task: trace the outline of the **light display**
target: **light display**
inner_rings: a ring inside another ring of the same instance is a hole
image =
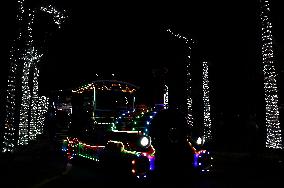
[[[98,162],[100,162],[100,158],[104,152],[102,151],[104,150],[106,146],[98,145],[91,145],[84,143],[80,141],[76,138],[68,138],[63,141],[62,150],[65,154],[66,152],[66,157],[70,160],[74,158],[75,157],[80,157],[84,158]],[[146,157],[149,161],[149,170],[151,171],[155,169],[154,165],[155,157],[155,150],[153,146],[151,144],[149,147],[149,151],[147,152],[142,152],[131,150],[127,150],[123,142],[119,141],[111,140],[109,140],[107,144],[113,144],[117,145],[120,149],[121,154],[128,155],[128,157],[133,158],[135,159],[128,162],[132,163],[131,164],[131,173],[137,177],[138,178],[142,177],[141,175],[145,176],[144,172],[141,174],[137,171],[136,160],[140,158],[141,157]]]
[[[261,0],[261,26],[262,54],[262,58],[264,78],[264,85],[265,103],[266,113],[265,117],[266,131],[266,148],[281,149],[283,148],[282,138],[279,119],[278,95],[275,66],[274,65],[274,60],[272,38],[272,24],[270,18],[270,0]]]
[[[39,96],[38,95],[38,83],[39,71],[38,66],[35,65],[33,75],[33,88],[31,100],[31,118],[30,123],[29,136],[30,140],[34,140],[35,139],[37,134],[39,134],[37,127],[38,111]]]
[[[191,70],[191,46],[194,42],[191,38],[189,39],[186,37],[179,34],[175,34],[175,33],[170,30],[172,29],[167,29],[167,33],[168,32],[175,37],[176,37],[179,39],[185,40],[183,41],[185,42],[187,49],[188,47],[188,53],[187,57],[188,61],[186,65],[186,75],[185,79],[186,83],[185,89],[186,87],[186,95],[187,115],[186,117],[188,126],[192,127],[193,125],[192,105],[191,87],[192,82],[191,79],[192,76],[191,75],[190,68]]]
[[[150,127],[151,122],[157,113],[158,112],[154,111],[146,110],[146,109],[141,112],[139,111],[129,111],[125,113],[124,113],[115,120],[111,128],[113,132],[122,132],[133,133],[137,133],[137,131],[141,131],[139,132],[144,135],[148,135],[149,125]],[[122,129],[124,130],[119,130]]]
[[[211,122],[210,107],[209,90],[209,86],[208,69],[208,64],[205,60],[202,64],[203,70],[203,79],[202,83],[203,87],[203,104],[204,124],[203,143],[210,141],[212,139],[211,128]]]
[[[201,172],[204,173],[208,173],[213,166],[213,162],[214,158],[211,155],[209,151],[203,149],[197,150],[189,140],[188,139],[188,143],[192,151],[194,156],[193,157],[193,167],[197,169]]]
[[[42,54],[37,54],[37,51],[32,47],[30,50],[29,48],[27,52],[24,56],[24,65],[22,77],[22,97],[20,109],[20,113],[19,132],[18,145],[23,145],[28,144],[29,138],[29,115],[31,99],[31,94],[29,84],[29,76],[31,64],[35,63],[39,63],[38,62]]]
[[[164,109],[168,109],[168,86],[166,85],[164,85]]]
[[[38,94],[39,62],[43,54],[38,51],[34,44],[32,30],[33,32],[33,22],[35,16],[38,12],[38,8],[30,9],[24,9],[25,0],[18,0],[18,11],[16,16],[19,32],[10,51],[10,67],[8,79],[7,99],[6,110],[6,116],[4,128],[4,136],[2,152],[13,152],[15,147],[15,131],[18,126],[18,136],[17,140],[18,145],[26,145],[30,139],[35,139],[35,136],[43,132],[42,128],[44,120],[44,114],[47,109],[48,99],[43,96],[39,98]],[[60,26],[66,17],[50,5],[48,7],[40,7],[39,10],[51,14],[54,22],[60,27]],[[17,92],[17,80],[21,80],[21,90]],[[17,105],[16,95],[20,95],[21,99]],[[17,126],[14,120],[19,116],[19,123]],[[21,49],[16,47],[21,43]],[[31,85],[30,81],[31,77],[33,79]],[[18,110],[20,114],[15,114]],[[19,110],[16,109],[19,105]],[[18,76],[19,72],[22,74]],[[34,75],[31,75],[32,71]],[[20,79],[16,78],[20,76]]]
[[[77,89],[71,91],[74,93],[83,93],[83,92],[96,89],[96,90],[107,91],[120,91],[126,93],[132,93],[136,91],[136,86],[133,85],[128,83],[116,81],[110,80],[99,80],[101,81],[96,81],[92,83],[87,84]]]
[[[37,113],[36,118],[37,116],[36,130],[36,134],[42,134],[43,132],[44,123],[45,119],[45,115],[48,109],[49,99],[49,98],[45,96],[42,96],[38,98],[37,109]]]
[[[4,127],[4,132],[3,143],[2,152],[14,152],[15,142],[16,121],[15,123],[16,116],[16,112],[15,114],[16,108],[16,84],[17,80],[16,79],[19,67],[18,63],[19,59],[18,54],[20,53],[20,49],[17,48],[17,45],[22,38],[22,30],[20,26],[23,20],[24,8],[23,9],[24,0],[18,0],[18,9],[16,17],[16,22],[19,27],[17,35],[16,40],[12,41],[14,42],[14,46],[11,47],[9,60],[10,64],[8,80],[6,104],[6,115]]]
[[[50,5],[46,7],[43,7],[43,6],[39,9],[42,11],[47,13],[51,15],[55,24],[57,24],[58,28],[61,28],[61,24],[65,21],[67,17],[66,17],[64,12],[65,12],[63,9],[63,13],[57,10],[54,6]]]

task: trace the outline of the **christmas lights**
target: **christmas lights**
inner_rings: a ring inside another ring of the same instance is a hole
[[[261,31],[262,45],[262,58],[264,78],[265,105],[266,111],[265,119],[267,136],[266,134],[266,148],[281,149],[283,148],[282,138],[279,119],[278,95],[277,83],[276,78],[276,73],[274,63],[272,37],[272,24],[270,18],[270,0],[261,0],[261,27],[262,33]]]
[[[147,110],[144,112],[145,111],[139,112],[135,111],[124,113],[115,120],[112,127],[112,131],[115,132],[121,132],[136,133],[138,132],[144,135],[148,135],[148,129],[150,125],[152,120],[155,116],[158,113],[155,111],[151,111]],[[126,130],[123,130],[124,131],[119,130],[121,127]],[[127,123],[127,127],[123,126]],[[126,129],[130,129],[132,130],[128,130]]]
[[[73,159],[76,156],[84,158],[98,162],[100,162],[100,158],[103,150],[104,150],[106,146],[96,145],[91,145],[84,143],[80,141],[76,138],[68,138],[67,136],[67,139],[63,140],[62,150],[66,155],[69,160]],[[128,156],[130,155],[132,159],[134,157],[135,159],[130,161],[132,167],[131,168],[131,172],[136,176],[142,177],[141,176],[140,172],[137,171],[137,159],[141,158],[142,157],[146,157],[149,161],[149,165],[148,170],[152,171],[153,170],[155,169],[155,158],[154,153],[155,155],[155,150],[153,146],[151,144],[149,147],[149,151],[147,152],[142,152],[130,150],[127,150],[125,145],[123,142],[114,140],[109,140],[107,144],[115,144],[120,150],[121,154],[125,154]],[[143,176],[145,176],[144,172],[143,174],[142,172]]]
[[[128,93],[132,93],[136,91],[136,86],[132,85],[128,83],[115,81],[109,80],[99,80],[101,81],[96,81],[92,83],[87,84],[77,89],[71,91],[74,93],[82,93],[86,91],[92,90],[95,88],[96,90],[109,91],[119,91]]]
[[[203,144],[206,142],[211,140],[212,139],[211,128],[211,121],[210,108],[209,91],[209,87],[208,70],[208,64],[205,60],[202,65],[203,65],[203,79],[202,83],[203,87],[203,107],[204,113],[203,111],[204,117],[204,129]]]
[[[192,82],[191,79],[192,76],[191,75],[190,68],[191,70],[191,46],[194,42],[195,43],[191,38],[189,39],[186,37],[179,34],[175,34],[175,33],[170,30],[172,29],[167,29],[167,33],[168,32],[175,37],[176,37],[179,39],[185,40],[183,41],[185,42],[187,49],[188,47],[188,53],[187,57],[188,61],[186,65],[186,73],[185,77],[186,83],[186,105],[187,107],[186,118],[188,126],[192,127],[193,125],[192,105],[191,87]]]
[[[61,28],[61,24],[66,20],[66,17],[64,12],[65,12],[63,9],[63,13],[59,11],[54,7],[51,5],[50,5],[46,7],[41,7],[40,10],[47,13],[52,15],[54,17],[52,17],[55,24],[57,24],[57,25],[59,29]]]
[[[34,140],[35,139],[37,134],[38,134],[37,123],[38,122],[37,119],[39,118],[38,115],[38,105],[39,101],[38,97],[38,84],[39,70],[37,65],[35,63],[33,78],[33,88],[31,100],[31,112],[30,129],[29,134],[30,140]]]
[[[6,117],[4,126],[4,136],[2,152],[13,152],[15,147],[15,131],[18,126],[18,134],[17,143],[20,145],[26,145],[30,139],[35,139],[36,135],[42,133],[43,131],[44,114],[47,110],[48,99],[44,96],[40,97],[38,95],[39,61],[43,54],[38,51],[34,44],[32,30],[33,32],[33,22],[38,9],[38,8],[32,9],[24,9],[25,0],[18,0],[18,11],[16,17],[19,31],[10,52],[10,67],[8,79],[6,112]],[[41,11],[49,13],[53,16],[53,20],[59,27],[66,17],[50,5],[47,7],[40,7]],[[21,89],[19,92],[17,85],[19,85],[18,80],[21,80]],[[19,124],[16,125],[15,120],[19,116]],[[21,100],[16,101],[18,95],[21,96]],[[32,86],[30,86],[30,80],[32,77]],[[19,73],[21,73],[20,78],[17,78]],[[20,48],[16,48],[19,44]],[[27,23],[23,22],[27,20]],[[34,75],[31,75],[32,71]],[[15,113],[19,111],[19,114]],[[19,105],[19,110],[17,109]]]
[[[168,86],[166,85],[164,85],[164,109],[168,109]]]
[[[11,47],[9,60],[10,62],[10,66],[8,80],[7,92],[6,105],[6,115],[4,127],[4,134],[2,152],[13,152],[14,150],[15,144],[15,140],[16,122],[15,124],[16,115],[15,110],[16,112],[16,100],[17,88],[16,90],[17,79],[16,79],[19,68],[20,68],[19,63],[19,59],[18,54],[20,53],[20,49],[17,48],[17,45],[22,38],[22,31],[21,26],[20,28],[23,18],[24,10],[23,6],[24,2],[24,0],[19,0],[17,1],[18,5],[18,9],[16,17],[16,22],[19,27],[18,32],[16,39],[12,42],[15,44]]]
[[[42,55],[43,54],[38,54],[34,47],[30,47],[32,48],[28,49],[23,58],[24,62],[24,66],[22,76],[22,97],[20,111],[19,133],[18,145],[24,145],[28,144],[29,140],[29,131],[28,133],[29,127],[29,115],[31,99],[31,94],[29,85],[30,69],[31,65],[35,63],[38,63]]]

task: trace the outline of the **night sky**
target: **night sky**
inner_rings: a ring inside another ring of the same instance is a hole
[[[189,1],[185,3],[167,3],[163,2],[149,3],[143,2],[95,3],[91,1],[55,0],[54,4],[60,9],[65,9],[68,17],[60,30],[46,18],[40,17],[35,21],[34,34],[40,39],[38,43],[45,52],[41,65],[40,89],[43,93],[51,90],[69,88],[96,79],[95,74],[101,74],[106,79],[110,78],[113,72],[119,79],[136,84],[150,93],[153,88],[153,74],[151,70],[183,64],[181,57],[185,57],[185,49],[182,41],[178,41],[166,32],[167,28],[184,35],[192,37],[197,43],[195,47],[202,51],[202,56],[210,62],[209,74],[213,99],[213,103],[220,104],[221,108],[228,108],[242,110],[242,108],[255,108],[251,100],[257,98],[261,99],[262,75],[260,63],[259,22],[257,17],[259,14],[257,1],[216,2],[210,1]],[[5,4],[6,12],[1,12],[1,41],[1,88],[5,88],[7,83],[8,51],[16,34],[16,29],[14,23],[16,19],[16,5],[15,0]],[[278,1],[272,2],[275,51],[280,81],[282,77],[280,73],[283,68],[283,25],[284,14]],[[40,3],[40,1],[29,1],[34,2]]]

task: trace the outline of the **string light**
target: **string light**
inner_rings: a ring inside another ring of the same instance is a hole
[[[151,125],[151,123],[153,119],[156,115],[157,114],[156,111],[146,111],[146,113],[142,112],[134,111],[130,112],[128,112],[123,114],[117,118],[115,120],[112,127],[112,131],[115,132],[121,132],[136,133],[138,132],[144,135],[148,135],[148,129]],[[123,131],[119,130],[122,129],[123,129]],[[129,131],[125,131],[125,129],[127,130]],[[126,127],[124,126],[127,125]]]
[[[144,176],[146,171],[150,170],[151,171],[155,169],[155,158],[154,153],[155,155],[155,150],[153,146],[151,144],[149,147],[149,151],[147,152],[143,152],[132,150],[127,150],[131,148],[126,148],[125,144],[123,142],[114,140],[110,140],[106,143],[109,144],[113,144],[117,145],[117,148],[119,148],[122,155],[123,154],[130,155],[130,158],[136,157],[134,158],[136,159],[128,161],[131,163],[131,172],[136,176],[141,176],[142,173]],[[103,154],[103,150],[104,150],[106,146],[98,145],[91,145],[84,143],[80,141],[76,138],[70,138],[66,137],[68,138],[64,140],[63,139],[62,150],[66,155],[68,159],[73,159],[75,155],[81,157],[98,162],[100,161],[101,154]],[[145,172],[140,172],[137,169],[137,163],[139,163],[139,159],[138,161],[134,160],[142,157],[146,157],[148,159],[149,163],[148,169],[143,169],[145,170]]]
[[[163,94],[164,98],[164,109],[168,109],[168,86],[166,85],[164,85],[164,96]]]
[[[211,128],[211,121],[210,108],[209,91],[209,86],[208,69],[208,64],[205,60],[202,64],[203,70],[203,79],[202,83],[203,87],[203,102],[204,108],[203,106],[204,113],[203,111],[204,117],[204,132],[203,143],[205,143],[205,141],[209,141],[212,139]]]
[[[23,20],[24,8],[23,9],[24,0],[19,0],[17,1],[18,5],[18,9],[16,17],[16,22],[19,27],[18,32],[16,39],[12,42],[15,44],[11,47],[9,60],[10,62],[10,67],[8,79],[7,93],[6,102],[6,116],[4,126],[4,132],[3,143],[2,152],[13,152],[14,150],[15,145],[15,141],[16,121],[15,123],[16,115],[15,113],[16,109],[16,94],[18,94],[16,90],[17,79],[16,79],[19,67],[19,59],[18,54],[20,53],[20,49],[17,48],[17,44],[18,44],[22,37],[22,30],[20,26]]]
[[[46,7],[41,7],[40,10],[47,13],[52,15],[53,20],[56,25],[57,23],[57,25],[59,29],[61,28],[61,24],[65,21],[67,17],[66,17],[64,12],[65,12],[63,9],[63,13],[57,10],[54,6],[50,5]]]
[[[185,42],[187,49],[188,47],[188,52],[187,59],[188,61],[186,65],[186,79],[185,77],[186,83],[186,105],[187,107],[186,118],[188,126],[192,127],[193,125],[192,105],[191,87],[192,82],[191,79],[192,75],[191,77],[191,45],[195,43],[191,38],[189,39],[186,37],[179,34],[175,34],[175,33],[170,30],[172,29],[167,29],[166,31],[168,32],[175,37],[176,37],[179,39],[185,40],[183,41]]]
[[[20,112],[19,129],[18,145],[27,145],[30,139],[29,128],[30,130],[29,123],[29,119],[31,103],[31,92],[29,80],[31,76],[30,77],[30,72],[31,66],[33,66],[39,62],[43,54],[39,53],[35,48],[33,45],[32,27],[34,19],[34,11],[32,11],[28,10],[28,17],[27,40],[27,47],[26,51],[23,55],[22,60],[24,64],[22,75],[22,82],[21,86],[22,96],[20,108]],[[32,127],[30,131],[33,131],[33,127]]]
[[[34,65],[33,83],[33,88],[31,100],[31,113],[30,130],[29,132],[30,140],[32,140],[36,139],[36,135],[39,134],[38,127],[37,129],[38,111],[39,110],[38,107],[39,100],[38,91],[38,84],[39,70],[37,65]]]
[[[261,27],[262,31],[261,35],[262,41],[262,60],[263,64],[264,82],[265,101],[266,109],[265,121],[266,125],[266,133],[267,131],[266,140],[266,147],[276,149],[282,149],[283,147],[281,132],[279,118],[278,95],[278,92],[276,80],[276,73],[274,63],[272,37],[272,25],[270,19],[270,0],[261,0]]]
[[[92,83],[90,83],[78,88],[79,89],[72,90],[73,93],[82,93],[86,91],[92,90],[95,88],[97,89],[95,90],[110,91],[120,91],[126,93],[134,93],[136,90],[136,86],[133,85],[125,82],[121,82],[109,80],[99,80],[101,81],[96,81]]]

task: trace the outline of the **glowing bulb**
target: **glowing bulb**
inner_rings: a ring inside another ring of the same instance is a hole
[[[148,145],[150,141],[149,140],[147,137],[142,137],[141,142],[140,140],[140,144],[144,147]]]

